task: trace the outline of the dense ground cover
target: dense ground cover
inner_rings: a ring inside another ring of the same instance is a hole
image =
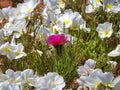
[[[1,8],[0,13],[0,23],[1,21],[0,28],[0,62],[2,72],[0,76],[0,89],[5,90],[15,90],[16,87],[19,90],[28,88],[32,90],[36,89],[37,90],[59,90],[71,88],[76,90],[79,86],[78,90],[82,90],[80,88],[84,86],[92,89],[93,90],[108,90],[106,89],[113,90],[119,90],[120,88],[120,44],[119,46],[120,40],[120,4],[119,0],[62,0],[54,0],[56,1],[48,0],[26,0],[17,2],[14,0],[13,7],[7,7]],[[94,80],[92,76],[98,78]]]

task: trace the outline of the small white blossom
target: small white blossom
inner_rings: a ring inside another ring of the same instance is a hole
[[[112,35],[113,31],[112,27],[112,23],[106,22],[102,24],[99,24],[96,30],[97,31],[100,38],[108,38]]]
[[[120,56],[120,45],[117,45],[116,49],[111,51],[112,52],[108,53],[108,56],[113,57]]]

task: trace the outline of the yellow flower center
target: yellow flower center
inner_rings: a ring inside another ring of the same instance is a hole
[[[104,30],[104,34],[105,36],[109,35],[109,30],[105,29],[107,30]]]
[[[12,79],[11,82],[16,83],[16,79]]]
[[[100,82],[96,82],[95,85],[97,87],[102,83]]]
[[[59,3],[59,5],[64,5],[65,3],[61,0]]]
[[[28,12],[32,12],[32,7],[27,7],[26,5],[25,10]]]
[[[113,7],[114,6],[110,3],[106,4],[106,6],[107,9],[112,9]]]
[[[41,35],[40,33],[38,36],[39,39],[42,39],[43,37],[42,33]]]
[[[112,88],[113,86],[114,85],[107,83],[109,84],[105,84],[106,87],[108,87]]]
[[[16,56],[19,56],[20,54],[19,50],[18,52],[17,50],[15,53]]]
[[[21,14],[20,11],[18,11],[14,14],[17,16]]]
[[[27,84],[29,84],[30,83],[28,79],[26,79],[25,82]]]
[[[53,82],[54,85],[57,85],[58,83],[55,79]]]
[[[54,33],[58,33],[58,31],[59,31],[57,27],[53,27],[52,33],[53,32]]]
[[[102,1],[100,0],[96,0],[97,3],[100,3]]]
[[[69,21],[68,19],[64,21],[66,26],[67,25],[70,23],[70,19]]]
[[[48,90],[53,90],[50,88],[48,88]]]
[[[5,52],[8,53],[11,51],[9,46],[6,46],[4,49]]]

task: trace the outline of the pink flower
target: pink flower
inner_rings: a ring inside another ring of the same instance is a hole
[[[68,41],[68,36],[67,36],[63,34],[56,34],[52,35],[47,38],[47,42],[51,45],[55,46],[60,45],[62,45],[68,42],[69,40]]]

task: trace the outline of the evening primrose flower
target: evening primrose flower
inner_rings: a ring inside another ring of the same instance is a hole
[[[81,76],[85,76],[89,75],[89,73],[86,67],[82,66],[78,67],[78,71],[77,69],[79,75]]]
[[[112,10],[111,11],[115,13],[116,13],[120,12],[120,4],[116,4],[118,5],[114,5]]]
[[[13,59],[18,59],[22,57],[27,55],[24,51],[23,53],[24,47],[22,44],[23,43],[20,43],[16,45],[16,47],[15,51],[12,52],[15,54],[15,58]]]
[[[23,19],[26,17],[26,14],[21,12],[21,8],[22,6],[21,5],[23,4],[19,5],[18,4],[17,8],[11,8],[10,12],[9,13],[9,22],[14,22],[14,20],[18,20]]]
[[[68,9],[70,10],[66,10],[64,14],[60,14],[62,15],[58,18],[58,22],[61,22],[63,24],[64,28],[70,28],[68,27],[72,26],[74,15],[72,11],[73,10]]]
[[[63,31],[63,29],[59,26],[61,25],[53,25],[52,30],[53,33],[62,33]]]
[[[101,82],[105,87],[110,88],[114,88],[115,90],[119,90],[120,88],[120,86],[119,88],[117,84],[120,83],[120,76],[119,76],[115,78],[114,78],[113,74],[109,72],[104,72],[106,73],[103,73],[98,76],[102,82]],[[117,85],[117,86],[116,87],[116,85]]]
[[[29,15],[39,3],[41,1],[39,0],[24,0],[24,4],[23,2],[21,9],[21,12]]]
[[[15,51],[16,47],[8,42],[6,42],[6,43],[1,45],[0,48],[0,54],[5,55],[11,60],[15,58],[15,54],[14,56],[13,51]]]
[[[108,38],[112,35],[113,31],[112,27],[112,23],[106,22],[102,24],[99,24],[96,30],[97,31],[100,38]]]
[[[61,76],[57,73],[53,72],[54,73],[50,72],[48,73],[42,78],[41,79],[39,86],[36,87],[36,90],[62,90],[64,88],[65,84],[63,77]]]
[[[103,73],[101,69],[97,69],[87,77],[85,79],[85,85],[88,86],[88,87],[96,90],[102,82],[100,78],[98,76]]]
[[[96,63],[97,62],[92,59],[88,59],[83,66],[80,66],[77,71],[79,72],[77,73],[81,76],[87,76],[93,72],[95,68],[96,64]]]
[[[117,0],[102,0],[103,4],[103,9],[108,12],[112,10],[114,5],[116,1]]]
[[[96,61],[93,60],[93,59],[89,59],[85,62],[84,66],[92,69],[95,69],[96,65]]]
[[[9,5],[9,7],[1,9],[0,10],[0,24],[4,19],[8,19],[9,15],[8,13],[10,12],[11,7]]]
[[[44,4],[47,5],[45,6],[52,10],[59,8],[64,8],[65,6],[65,2],[62,0],[44,0]]]
[[[14,72],[13,70],[9,69],[8,70],[7,69],[5,73],[8,77],[8,80],[10,84],[22,85],[21,84],[22,79],[21,76],[21,71],[18,71]]]
[[[12,35],[12,34],[14,31],[20,34],[23,34],[23,32],[26,33],[26,27],[27,23],[25,19],[21,19],[23,20],[15,20],[14,23],[10,22],[6,23],[2,29],[4,32],[4,36],[8,36]]]
[[[101,1],[103,0],[89,0],[89,2],[87,3],[89,3],[86,7],[86,8],[85,12],[88,13],[96,12],[94,11],[97,10],[101,5],[102,7]]]
[[[27,69],[25,70],[21,73],[22,81],[23,79],[22,83],[25,84],[27,84],[31,86],[33,86],[33,82],[30,81],[35,81],[33,80],[37,77],[36,76],[33,71],[32,69]]]
[[[108,56],[113,57],[120,56],[120,45],[117,45],[116,49],[111,51],[108,55]]]
[[[59,3],[60,8],[64,8],[65,6],[65,2],[62,0],[58,0],[58,5]]]

